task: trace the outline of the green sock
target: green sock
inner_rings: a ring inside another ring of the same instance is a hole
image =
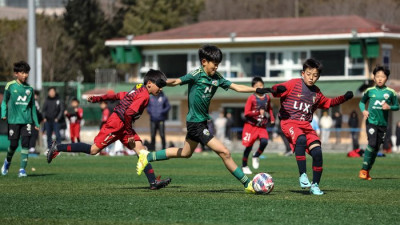
[[[7,157],[6,158],[9,163],[10,163],[14,154],[16,150],[17,149],[12,150],[10,147],[8,148]]]
[[[147,158],[148,162],[157,161],[166,160],[168,159],[166,155],[166,150],[164,149],[159,151],[154,152],[150,152],[147,156]]]
[[[240,167],[237,167],[234,172],[231,173],[245,186],[243,187],[247,187],[250,181],[248,177],[244,174]]]
[[[23,149],[25,148],[21,149],[21,162],[20,167],[21,169],[25,169],[27,165],[28,161],[28,156],[29,152],[28,149]]]
[[[362,169],[366,170],[370,170],[372,166],[373,162],[374,160],[375,162],[376,154],[373,153],[376,151],[371,147],[368,145],[364,153],[364,158],[363,162]],[[375,157],[373,156],[375,155]]]

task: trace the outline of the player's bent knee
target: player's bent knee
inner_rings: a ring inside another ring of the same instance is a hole
[[[229,150],[226,149],[219,154],[221,158],[226,159],[230,159],[231,157],[231,152],[230,154]]]
[[[264,145],[264,146],[268,145],[268,139],[263,138],[261,139],[260,140],[260,145]]]
[[[10,141],[10,147],[12,150],[16,150],[17,149],[19,144],[18,141],[18,140],[13,139],[11,140]]]
[[[322,162],[322,151],[320,146],[316,147],[312,149],[311,149],[310,153],[314,161],[321,162]]]
[[[93,155],[99,154],[98,153],[102,150],[97,147],[98,146],[93,147],[93,145],[90,150],[90,154]]]
[[[302,135],[298,136],[298,137],[296,141],[296,145],[306,146],[307,140],[305,135]]]
[[[178,151],[179,152],[181,152],[181,157],[184,158],[189,158],[191,157],[193,152],[192,152],[189,150],[183,148],[179,148]]]

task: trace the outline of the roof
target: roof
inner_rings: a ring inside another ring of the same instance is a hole
[[[400,38],[400,26],[385,24],[357,16],[328,16],[326,17],[277,18],[255,19],[231,20],[207,21],[158,32],[137,36],[130,42],[124,38],[117,38],[106,41],[106,45],[129,45],[168,44],[201,43],[211,39],[213,43],[236,42],[274,41],[297,40],[344,39],[349,39],[353,38],[352,31],[357,31],[357,37],[385,37]]]

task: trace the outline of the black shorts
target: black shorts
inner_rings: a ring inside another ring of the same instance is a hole
[[[212,135],[208,129],[207,122],[208,121],[203,121],[205,122],[187,122],[187,132],[186,139],[190,139],[190,140],[198,142],[204,145],[205,145],[214,137],[213,134]]]
[[[19,136],[26,137],[30,137],[32,133],[32,130],[33,128],[31,124],[8,124],[8,139],[11,140],[19,139],[21,137]]]
[[[383,142],[387,131],[387,127],[383,126],[379,126],[372,124],[367,123],[366,125],[366,129],[368,138],[368,145],[376,149],[378,149]]]

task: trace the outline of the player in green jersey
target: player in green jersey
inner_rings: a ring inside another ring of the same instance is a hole
[[[393,89],[389,88],[385,85],[390,74],[389,70],[381,66],[376,66],[373,71],[375,86],[367,89],[362,98],[359,104],[359,106],[366,120],[366,129],[368,137],[368,145],[364,154],[364,158],[362,168],[359,174],[359,178],[367,180],[371,180],[369,173],[375,161],[377,154],[386,134],[388,122],[389,110],[394,111],[399,110],[399,104],[396,93]],[[369,100],[368,106],[368,110],[365,109],[365,105]]]
[[[7,83],[4,93],[4,96],[1,107],[1,118],[8,121],[8,135],[10,142],[10,146],[8,150],[7,156],[1,169],[2,176],[8,173],[12,158],[18,146],[20,136],[21,138],[21,162],[18,177],[26,177],[27,175],[25,170],[27,165],[28,157],[28,151],[30,139],[32,132],[32,124],[35,130],[39,130],[39,125],[36,110],[33,88],[27,84],[27,80],[30,67],[26,62],[22,61],[14,63],[14,74],[16,80]]]
[[[183,148],[169,148],[150,153],[145,150],[140,151],[137,167],[138,176],[140,175],[148,162],[164,160],[172,158],[190,158],[199,142],[208,146],[221,157],[226,167],[244,186],[246,192],[254,193],[254,191],[250,180],[237,165],[232,158],[229,150],[223,145],[221,141],[215,138],[209,131],[207,125],[207,120],[211,119],[208,113],[210,102],[218,88],[221,87],[226,90],[232,89],[238,92],[251,92],[264,93],[271,92],[271,88],[257,88],[235,84],[225,79],[221,74],[217,72],[218,66],[222,59],[222,53],[220,49],[215,46],[206,45],[199,49],[199,58],[201,62],[201,67],[194,71],[177,79],[167,79],[167,85],[172,86],[188,84],[188,104],[189,110],[186,118],[187,134]]]

